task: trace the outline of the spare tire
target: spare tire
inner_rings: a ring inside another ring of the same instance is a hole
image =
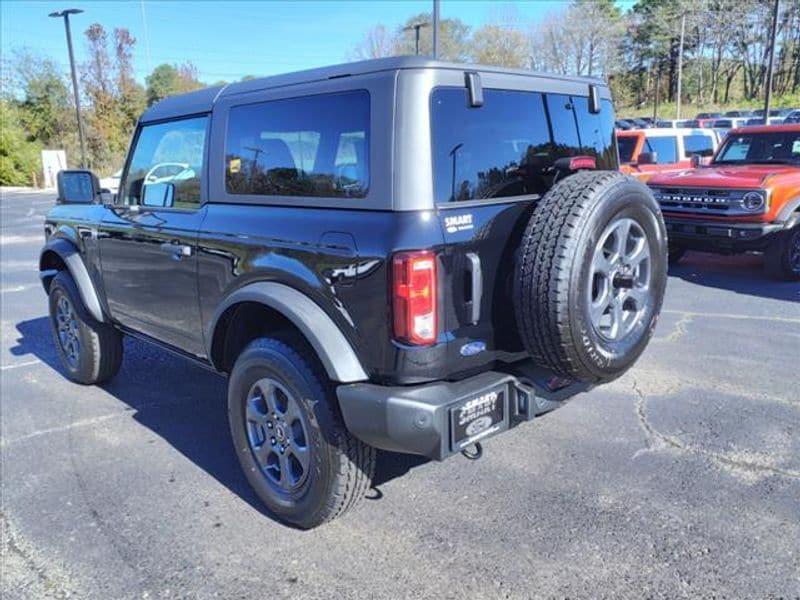
[[[610,381],[622,375],[638,358],[648,344],[661,309],[666,282],[667,264],[667,236],[659,206],[645,185],[619,172],[581,171],[557,183],[538,203],[525,230],[516,260],[514,278],[514,304],[520,336],[527,351],[538,364],[563,377],[592,384]]]

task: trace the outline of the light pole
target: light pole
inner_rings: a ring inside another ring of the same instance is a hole
[[[433,0],[433,16],[432,14],[433,27],[432,42],[433,58],[438,61],[439,55],[439,0]]]
[[[429,24],[425,22],[413,24],[407,27],[403,28],[403,31],[409,31],[413,29],[415,32],[415,54],[419,56],[420,50],[420,29],[429,25]]]
[[[678,62],[677,87],[676,110],[676,119],[681,119],[682,84],[683,58],[685,31],[686,14],[684,14],[681,19],[680,40]]]
[[[774,59],[776,47],[776,40],[777,24],[780,0],[775,0],[775,4],[774,9],[771,27],[771,40],[770,55],[766,80],[765,108],[764,119],[764,124],[769,124],[769,116],[771,101],[773,79]]]
[[[80,9],[67,9],[62,11],[50,13],[49,16],[55,18],[59,18],[63,17],[64,21],[69,55],[71,74],[76,111],[81,152],[81,165],[83,169],[87,167],[83,125],[81,113],[78,87],[70,28],[69,15],[74,14],[79,14],[84,11]]]

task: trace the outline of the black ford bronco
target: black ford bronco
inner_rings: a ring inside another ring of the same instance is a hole
[[[442,459],[460,452],[475,456],[484,440],[551,410],[576,393],[618,377],[632,365],[648,344],[660,310],[666,282],[666,233],[658,205],[645,186],[617,172],[613,110],[608,89],[599,81],[404,57],[363,62],[232,84],[166,99],[146,111],[138,122],[116,196],[102,190],[91,171],[61,171],[57,203],[47,217],[39,270],[49,303],[54,340],[68,377],[85,385],[107,381],[120,369],[125,334],[157,344],[228,376],[228,420],[237,455],[249,481],[272,514],[304,529],[327,522],[356,504],[371,484],[376,448]]]

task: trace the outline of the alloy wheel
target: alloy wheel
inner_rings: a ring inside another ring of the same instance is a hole
[[[80,334],[79,326],[75,312],[71,302],[65,295],[59,295],[56,307],[56,323],[59,342],[70,368],[77,369],[79,364],[81,346],[80,345]]]
[[[310,452],[308,430],[305,417],[299,404],[299,400],[279,382],[270,378],[262,378],[252,386],[247,396],[245,416],[248,439],[251,450],[263,474],[272,485],[284,492],[288,492],[300,486],[306,480],[310,466]]]
[[[600,237],[591,262],[589,293],[591,322],[598,335],[609,341],[620,341],[633,331],[650,304],[650,286],[652,274],[652,265],[649,241],[643,228],[632,218],[620,218],[611,222]]]

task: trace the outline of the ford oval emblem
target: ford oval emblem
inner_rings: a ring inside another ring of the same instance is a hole
[[[460,352],[461,355],[466,357],[475,355],[486,350],[486,344],[481,341],[476,341],[465,344],[461,347]]]
[[[492,420],[490,416],[484,416],[477,419],[471,423],[467,426],[465,432],[467,436],[471,437],[483,432],[487,429],[492,425]]]

